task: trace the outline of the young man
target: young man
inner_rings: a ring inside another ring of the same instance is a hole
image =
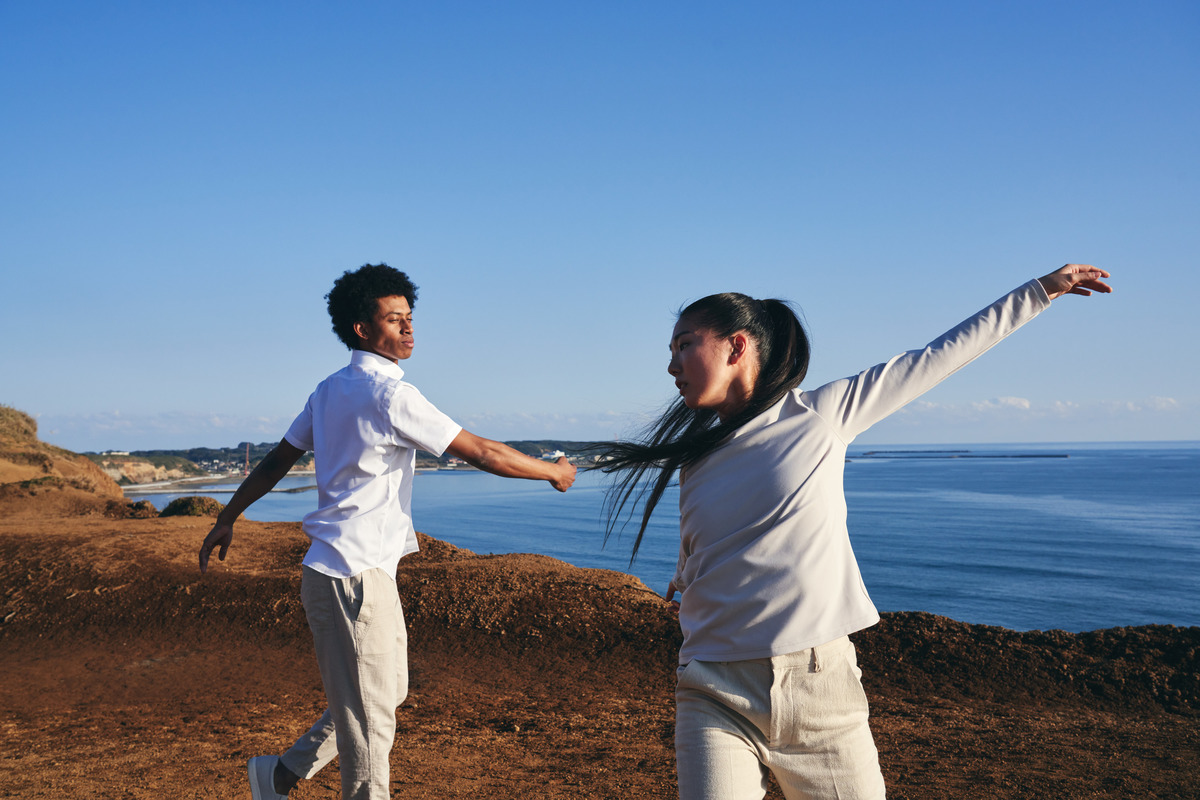
[[[454,423],[405,381],[397,361],[411,357],[414,345],[412,308],[418,291],[405,274],[384,264],[366,265],[339,278],[326,298],[335,333],[352,351],[351,363],[319,384],[284,438],[243,482],[203,542],[199,554],[200,571],[205,572],[214,547],[223,561],[233,539],[233,524],[241,513],[274,486],[307,450],[315,451],[319,508],[305,517],[302,528],[312,541],[304,559],[301,592],[329,705],[322,718],[283,755],[250,758],[249,775],[253,800],[281,800],[302,779],[310,778],[337,755],[340,759],[343,798],[389,798],[389,755],[395,731],[395,710],[407,695],[407,639],[394,577],[400,558],[418,549],[410,508],[416,449],[452,454],[483,470],[506,477],[545,480],[564,493],[573,484],[576,469],[563,458],[551,463],[528,457],[500,443],[475,436]]]

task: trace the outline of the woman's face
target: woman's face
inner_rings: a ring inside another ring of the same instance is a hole
[[[743,332],[729,337],[717,337],[711,330],[697,325],[687,317],[682,317],[675,326],[670,343],[671,357],[667,371],[675,380],[675,385],[688,408],[715,410],[723,420],[735,412],[750,398],[754,375],[749,369],[752,358],[745,358],[751,342]]]

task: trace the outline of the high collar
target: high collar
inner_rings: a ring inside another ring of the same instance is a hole
[[[403,379],[404,372],[397,363],[379,355],[368,351],[356,349],[352,351],[351,364],[372,372],[377,372],[398,379]]]

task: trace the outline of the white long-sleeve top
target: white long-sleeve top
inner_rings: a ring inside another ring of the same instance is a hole
[[[880,617],[866,590],[849,540],[843,474],[847,447],[861,432],[944,380],[1042,311],[1051,302],[1039,281],[1034,279],[981,311],[919,350],[909,351],[855,375],[808,391],[796,389],[731,435],[725,443],[685,471],[680,478],[681,548],[674,584],[681,593],[679,618],[684,637],[679,660],[732,661],[781,655],[816,646],[875,624]]]

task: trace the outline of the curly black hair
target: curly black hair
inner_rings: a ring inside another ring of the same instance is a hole
[[[325,297],[334,333],[351,350],[357,349],[360,341],[353,327],[355,323],[371,321],[377,309],[377,299],[396,295],[405,297],[410,307],[415,307],[417,296],[417,288],[404,272],[395,269],[384,263],[374,265],[368,263],[353,271],[348,270],[336,280],[332,289]]]

